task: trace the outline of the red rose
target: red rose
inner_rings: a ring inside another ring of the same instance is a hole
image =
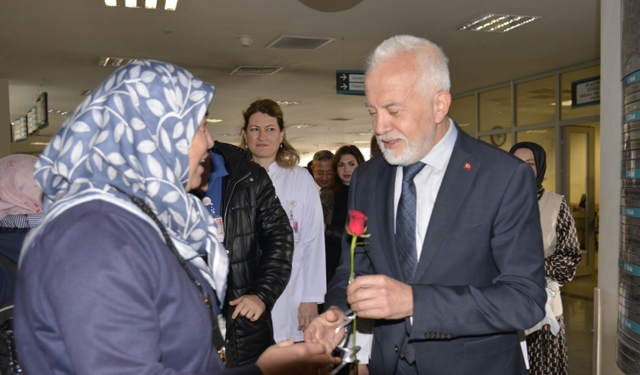
[[[348,226],[348,232],[354,236],[359,237],[363,235],[365,231],[365,222],[368,218],[362,213],[356,210],[349,211],[350,219]]]

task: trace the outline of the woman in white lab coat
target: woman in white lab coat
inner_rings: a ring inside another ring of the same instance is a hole
[[[303,341],[303,330],[317,314],[317,304],[323,303],[326,290],[323,213],[315,182],[307,170],[298,166],[299,156],[297,152],[286,140],[282,109],[270,98],[253,102],[243,113],[244,123],[240,145],[248,151],[251,159],[266,169],[272,181],[279,199],[290,220],[294,235],[294,250],[291,277],[284,291],[273,307],[272,314],[275,341],[279,342],[293,336],[295,341]]]

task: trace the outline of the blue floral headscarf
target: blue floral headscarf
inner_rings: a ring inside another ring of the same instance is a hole
[[[142,199],[160,219],[184,259],[194,264],[215,289],[220,302],[224,300],[228,262],[224,248],[215,238],[213,220],[199,200],[185,191],[189,175],[189,147],[213,97],[214,87],[200,80],[184,69],[165,63],[154,61],[138,61],[125,66],[114,73],[85,100],[65,123],[41,155],[35,169],[35,177],[45,194],[45,224],[68,208],[87,201],[97,199],[107,200],[128,210],[144,220],[150,219],[116,188]],[[208,255],[208,267],[202,259],[201,255]]]

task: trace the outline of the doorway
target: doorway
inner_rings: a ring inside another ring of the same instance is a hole
[[[595,252],[597,248],[596,236],[598,227],[596,202],[595,197],[595,157],[596,149],[595,128],[588,126],[572,125],[563,127],[562,132],[562,174],[562,191],[569,206],[576,225],[577,235],[582,253],[582,259],[577,269],[576,276],[591,275],[595,270]]]

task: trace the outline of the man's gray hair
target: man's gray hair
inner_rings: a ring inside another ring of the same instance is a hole
[[[366,62],[367,71],[372,71],[388,59],[407,52],[414,54],[418,68],[420,87],[424,94],[429,94],[441,91],[450,91],[450,77],[448,67],[448,60],[441,48],[429,40],[409,35],[398,35],[390,38],[381,43],[369,57]]]
[[[313,162],[320,161],[331,161],[333,157],[334,156],[332,152],[328,150],[321,150],[317,152],[316,152],[313,157]]]

